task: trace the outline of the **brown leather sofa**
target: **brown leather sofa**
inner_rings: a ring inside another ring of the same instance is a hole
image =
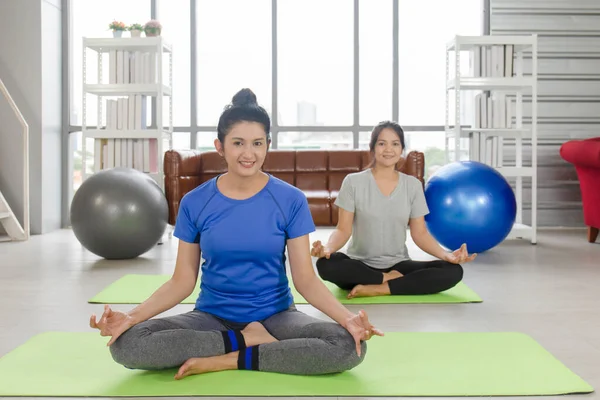
[[[334,203],[343,179],[347,174],[360,171],[366,168],[370,161],[369,150],[270,150],[263,166],[263,170],[301,189],[306,195],[314,222],[318,226],[333,226],[337,224],[338,210]],[[168,150],[164,157],[165,191],[169,207],[169,224],[175,224],[180,201],[184,195],[204,182],[226,171],[225,161],[216,151],[204,152],[197,150]],[[400,161],[398,166],[402,172],[416,177],[424,184],[424,153],[413,151]]]

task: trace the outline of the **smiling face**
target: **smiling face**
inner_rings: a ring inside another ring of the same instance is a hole
[[[262,124],[255,122],[244,122],[235,123],[225,137],[223,144],[216,138],[215,143],[216,149],[224,158],[227,163],[229,173],[237,175],[241,177],[249,177],[254,175],[260,171],[266,157],[269,145],[264,127]]]
[[[404,149],[403,148],[402,142],[399,136],[393,128],[383,128],[376,139],[372,150],[374,154],[375,164],[376,166],[385,167],[392,167],[398,163]]]

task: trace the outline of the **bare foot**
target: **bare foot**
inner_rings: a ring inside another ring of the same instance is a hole
[[[271,335],[261,323],[257,322],[250,322],[241,332],[244,337],[245,342],[247,347],[249,347],[261,344],[276,342],[278,340]]]
[[[213,372],[237,369],[237,363],[239,352],[235,351],[224,355],[202,358],[192,358],[186,361],[180,368],[174,379],[182,379],[187,376],[209,372]],[[245,327],[241,332],[247,347],[268,343],[276,342],[278,340],[271,335],[261,323],[257,322],[252,322]]]
[[[384,283],[390,280],[391,280],[404,276],[403,274],[398,271],[394,270],[392,270],[386,273],[383,273],[383,282],[381,283]]]
[[[389,286],[386,282],[378,285],[356,285],[350,292],[347,296],[348,299],[359,297],[368,297],[386,295],[390,294]]]
[[[186,361],[179,369],[174,378],[178,380],[191,375],[201,374],[203,373],[237,369],[237,361],[239,352],[232,352],[224,355],[202,358],[192,358]]]

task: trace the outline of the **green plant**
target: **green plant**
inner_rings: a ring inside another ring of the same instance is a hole
[[[445,149],[434,147],[428,147],[423,151],[425,160],[425,166],[426,166],[424,179],[427,181],[431,175],[437,171],[438,169],[446,164],[445,159]]]
[[[124,31],[126,30],[126,26],[124,22],[118,21],[114,20],[116,21],[112,21],[109,25],[109,29],[111,29],[114,31]]]
[[[162,26],[159,21],[155,20],[149,20],[144,26],[144,30],[147,36],[149,34],[155,35],[160,34],[162,29]]]
[[[82,154],[84,153],[80,150],[75,150],[73,158],[73,171],[82,171],[83,159]],[[86,174],[92,174],[94,171],[94,154],[88,150],[86,153],[86,161],[87,159],[86,168]]]
[[[134,23],[127,27],[127,28],[129,31],[134,30],[138,30],[142,31],[144,30],[144,26],[140,24]]]

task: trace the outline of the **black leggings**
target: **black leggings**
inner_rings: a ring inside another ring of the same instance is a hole
[[[337,252],[332,254],[329,259],[323,258],[318,259],[316,264],[319,275],[323,280],[331,282],[345,290],[350,290],[357,285],[381,284],[383,280],[383,272],[394,270],[399,272],[404,276],[387,281],[392,295],[413,295],[438,293],[450,289],[463,279],[463,268],[459,265],[440,260],[428,261],[418,261],[408,260],[400,262],[387,269],[375,269],[360,261],[351,258],[343,253]]]

